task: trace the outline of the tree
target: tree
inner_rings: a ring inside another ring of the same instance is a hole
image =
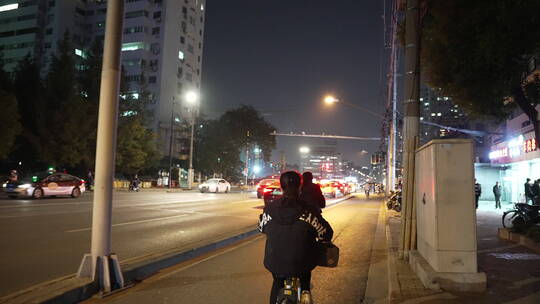
[[[0,141],[2,143],[0,146],[0,160],[6,159],[14,145],[16,137],[21,131],[21,125],[19,121],[19,116],[17,106],[17,101],[15,97],[5,91],[0,89],[0,107],[3,111],[0,111],[0,120],[1,124]]]
[[[41,115],[40,124],[37,129],[40,141],[40,153],[41,159],[51,165],[73,168],[90,163],[92,153],[88,134],[90,130],[95,129],[96,125],[91,125],[87,119],[88,103],[84,102],[77,79],[77,74],[73,48],[67,31],[62,40],[58,42],[58,52],[51,56],[51,61],[46,78],[46,98],[40,114]]]
[[[536,139],[540,139],[540,130],[535,106],[539,104],[539,99],[526,94],[527,87],[539,85],[534,83],[524,81],[529,57],[540,52],[540,14],[540,1],[516,0],[479,0],[473,1],[465,0],[443,1],[428,0],[422,35],[422,67],[425,78],[430,85],[442,88],[444,93],[453,97],[455,102],[474,114],[502,118],[506,117],[515,106],[519,106],[528,117],[534,126]]]
[[[275,137],[269,134],[276,129],[270,124],[252,107],[243,105],[236,109],[228,111],[216,120],[202,120],[198,125],[195,144],[195,157],[194,164],[196,169],[207,175],[211,175],[214,173],[221,173],[228,179],[232,181],[238,180],[244,165],[241,161],[240,156],[245,153],[246,148],[251,150],[253,146],[258,146],[263,152],[264,159],[268,161],[271,156],[271,152],[275,147]]]

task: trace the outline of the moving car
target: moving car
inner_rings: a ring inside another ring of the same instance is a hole
[[[229,192],[231,187],[229,182],[223,179],[217,178],[212,178],[214,179],[210,179],[203,183],[199,185],[199,190],[201,193],[208,192],[212,192],[216,193],[221,192],[227,193]]]
[[[324,196],[327,197],[331,198],[335,198],[339,196],[344,196],[343,187],[339,182],[335,181],[330,181],[332,182],[328,182],[321,185],[321,190]]]
[[[57,173],[43,177],[34,176],[29,178],[22,178],[21,180],[5,182],[2,186],[3,189],[10,198],[25,197],[31,197],[35,199],[39,199],[45,196],[70,196],[74,198],[78,197],[85,192],[85,181],[77,177],[63,173]]]
[[[263,196],[264,190],[266,187],[277,183],[279,186],[279,180],[277,179],[263,179],[257,184],[256,189],[257,194],[257,198],[262,198]]]

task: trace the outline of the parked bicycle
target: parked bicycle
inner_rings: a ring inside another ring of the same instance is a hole
[[[510,229],[521,230],[530,226],[536,224],[540,223],[540,206],[536,205],[531,205],[524,203],[516,203],[513,210],[507,211],[503,213],[502,220],[503,227]]]

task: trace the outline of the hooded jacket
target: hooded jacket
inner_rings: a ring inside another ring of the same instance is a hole
[[[259,224],[259,230],[267,235],[264,260],[264,266],[271,272],[275,274],[286,275],[296,275],[310,271],[315,268],[318,255],[317,244],[317,240],[326,241],[331,241],[333,234],[333,230],[327,221],[321,215],[319,211],[298,198],[282,197],[273,204],[264,208],[263,214],[260,215]]]
[[[319,185],[315,184],[311,182],[305,182],[302,187],[300,198],[302,200],[313,206],[320,212],[322,208],[325,208],[326,202]]]

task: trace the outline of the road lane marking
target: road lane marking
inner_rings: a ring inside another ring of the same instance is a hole
[[[158,221],[187,216],[190,214],[183,214],[179,215],[166,217],[156,218],[151,219],[143,220],[128,222],[123,223],[113,224],[112,227],[122,226],[134,224],[151,222],[156,221]],[[71,230],[65,231],[69,233],[74,232],[78,232],[91,230],[91,227],[87,228],[84,228]]]

